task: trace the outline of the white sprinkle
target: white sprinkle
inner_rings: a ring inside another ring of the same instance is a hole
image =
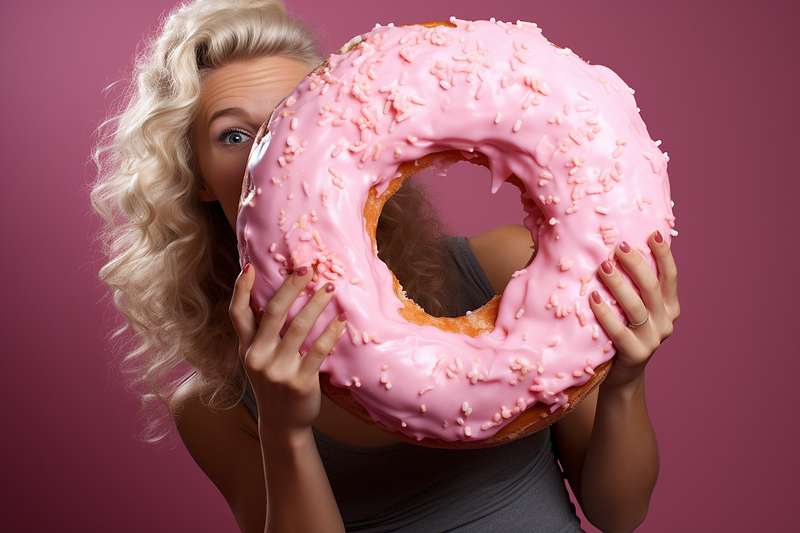
[[[498,113],[495,118],[494,122],[497,124],[499,123],[502,116],[502,113],[498,112]]]
[[[592,337],[595,341],[596,340],[599,338],[599,326],[596,324],[594,324],[592,330]]]
[[[440,80],[440,86],[445,89],[448,90],[453,86],[451,84],[444,80]]]
[[[595,210],[597,213],[606,215],[609,214],[610,210],[609,208],[598,206]]]
[[[488,88],[487,82],[483,81],[477,92],[475,96],[475,99],[480,100]]]
[[[670,235],[673,236],[677,236],[678,234],[678,232],[676,230],[672,229],[670,231]]]
[[[513,131],[516,132],[520,130],[521,126],[521,120],[517,120],[513,128]]]

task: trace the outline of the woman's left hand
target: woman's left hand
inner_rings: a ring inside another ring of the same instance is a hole
[[[628,320],[627,326],[618,319],[596,290],[591,294],[590,303],[595,316],[614,344],[617,354],[611,370],[604,382],[604,386],[624,386],[633,382],[642,375],[647,362],[664,340],[672,334],[674,322],[681,313],[677,295],[677,269],[669,247],[665,242],[660,232],[656,231],[650,236],[648,244],[656,260],[658,274],[653,272],[640,253],[623,241],[617,247],[615,258],[630,277],[639,290],[639,295],[608,260],[604,262],[598,270],[600,277],[624,312]]]

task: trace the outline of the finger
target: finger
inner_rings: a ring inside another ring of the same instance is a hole
[[[280,340],[280,333],[285,323],[289,310],[311,280],[311,271],[306,267],[301,267],[288,277],[266,305],[254,340],[254,349],[262,349],[270,345],[277,344]]]
[[[308,302],[292,320],[285,332],[281,344],[281,350],[289,352],[293,354],[297,354],[301,348],[311,330],[316,323],[319,317],[329,302],[333,299],[335,291],[335,285],[329,282],[317,291]]]
[[[649,312],[642,298],[637,293],[632,286],[609,261],[604,261],[601,265],[599,272],[601,279],[609,290],[616,301],[622,309],[630,324],[638,324],[646,320],[649,315]]]
[[[235,283],[231,300],[229,307],[229,314],[241,345],[248,346],[253,342],[257,329],[254,312],[250,306],[250,295],[255,279],[255,273],[252,267],[248,262],[238,277]]]
[[[629,284],[622,282],[629,291],[624,291],[628,305],[636,307],[632,312],[617,298],[625,310],[630,322],[637,325],[649,316],[657,320],[666,318],[667,314],[665,309],[659,281],[656,275],[638,251],[631,248],[626,241],[622,241],[616,251],[615,256],[641,293],[634,300],[630,293],[636,294]]]
[[[658,277],[661,288],[662,296],[671,318],[673,321],[678,318],[680,311],[677,290],[677,267],[669,245],[665,242],[661,233],[657,231],[650,236],[649,245],[655,257],[658,271]]]
[[[600,325],[607,334],[618,350],[624,350],[629,351],[636,339],[632,331],[628,328],[619,320],[596,289],[591,294],[589,300],[592,310]]]
[[[319,336],[301,362],[302,371],[310,375],[318,374],[321,365],[325,359],[332,351],[336,343],[345,331],[346,323],[346,313],[342,312],[330,322],[321,335]]]

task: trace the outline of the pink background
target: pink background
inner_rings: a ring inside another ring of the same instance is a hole
[[[408,23],[457,17],[536,21],[550,40],[617,71],[633,88],[651,133],[671,155],[670,171],[680,234],[673,243],[680,270],[683,313],[674,336],[659,351],[648,372],[648,402],[661,447],[661,475],[643,532],[708,531],[787,531],[797,528],[798,418],[790,391],[798,376],[796,244],[798,223],[792,215],[799,193],[793,133],[798,123],[796,22],[800,13],[794,2],[671,1],[571,2],[432,0],[361,3],[347,15],[330,1],[294,0],[291,8],[321,32],[326,52],[380,22]],[[2,318],[3,358],[0,531],[235,531],[226,504],[181,447],[154,448],[136,440],[141,428],[137,401],[122,390],[105,339],[113,312],[97,304],[103,293],[94,276],[99,262],[91,241],[97,226],[89,212],[86,184],[94,177],[89,157],[93,132],[119,91],[103,96],[103,89],[124,74],[141,38],[153,29],[171,0],[2,2],[0,19],[2,193]],[[502,221],[503,206],[486,211],[483,230]],[[459,202],[484,201],[488,184]]]

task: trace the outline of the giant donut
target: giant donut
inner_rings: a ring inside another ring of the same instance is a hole
[[[330,320],[346,310],[347,331],[321,366],[323,391],[351,413],[406,440],[439,447],[474,447],[495,445],[541,429],[569,411],[603,379],[616,350],[590,310],[588,296],[598,289],[623,321],[625,317],[595,273],[602,260],[614,260],[615,243],[624,239],[655,264],[646,239],[657,229],[668,239],[675,234],[665,156],[651,139],[638,112],[632,90],[609,68],[587,64],[571,51],[549,44],[535,23],[453,20],[406,27],[378,27],[353,41],[304,80],[274,112],[267,132],[254,143],[242,191],[237,227],[241,263],[252,263],[257,276],[252,297],[262,308],[295,268],[304,265],[314,269],[314,280],[289,311],[292,318],[315,290],[333,281],[337,294],[307,338],[315,339]],[[397,280],[376,255],[375,228],[381,207],[406,175],[429,165],[443,167],[463,159],[489,167],[493,191],[508,179],[520,187],[526,225],[538,251],[532,264],[515,274],[502,295],[469,315],[453,319],[429,317],[406,297]]]

